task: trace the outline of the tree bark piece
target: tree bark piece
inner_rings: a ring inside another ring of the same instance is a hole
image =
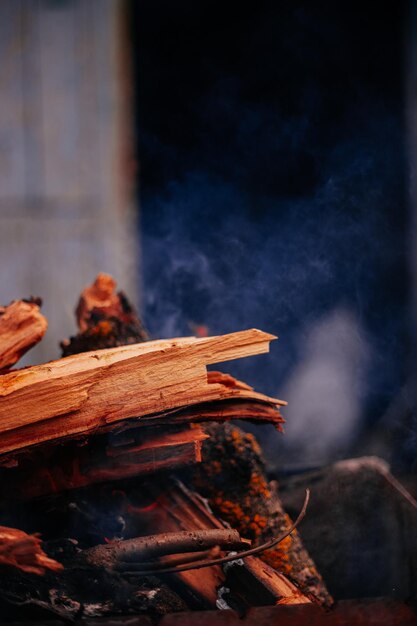
[[[199,339],[189,338],[155,341],[76,355],[67,358],[3,375],[0,379],[0,454],[14,451],[49,440],[88,433],[126,419],[164,412],[193,404],[218,400],[236,399],[259,402],[269,405],[276,412],[285,402],[249,390],[208,381],[206,365],[268,352],[270,341],[276,337],[255,329],[220,336]]]
[[[41,540],[35,535],[29,535],[21,530],[0,526],[0,565],[16,568],[24,572],[40,575],[45,574],[46,570],[59,571],[63,569],[62,565],[56,561],[49,558],[41,548]]]
[[[6,307],[0,307],[0,370],[6,369],[12,367],[20,358],[25,353],[42,339],[47,329],[48,324],[46,319],[40,312],[40,303],[39,299],[33,299],[31,300],[18,300],[14,301]]]

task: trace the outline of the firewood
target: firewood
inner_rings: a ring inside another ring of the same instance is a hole
[[[257,557],[246,557],[244,563],[239,560],[237,555],[236,560],[227,566],[227,576],[225,582],[226,589],[233,589],[235,598],[237,596],[244,607],[255,606],[262,606],[274,604],[307,604],[311,602],[290,580]],[[228,594],[223,593],[222,598],[227,604]],[[250,597],[251,603],[247,602]]]
[[[98,483],[118,481],[164,470],[172,470],[201,461],[201,443],[208,437],[199,426],[182,425],[172,428],[131,429],[125,435],[94,435],[82,442],[72,441],[57,446],[52,445],[33,448],[19,456],[13,467],[0,467],[0,496],[9,500],[27,500],[81,488]]]
[[[6,307],[0,307],[0,370],[9,368],[15,364],[20,358],[24,354],[32,347],[40,341],[44,335],[48,326],[46,318],[40,312],[40,305],[41,303],[39,299],[31,299],[29,300],[18,300],[14,301]]]
[[[99,565],[106,568],[127,569],[134,563],[141,568],[142,562],[162,556],[181,553],[196,552],[217,546],[224,550],[235,550],[250,545],[250,542],[241,539],[237,531],[230,529],[217,529],[191,530],[176,532],[168,532],[99,545],[84,551],[85,558],[90,564]]]
[[[247,558],[260,554],[275,547],[289,537],[303,519],[306,512],[310,496],[310,491],[306,490],[303,506],[296,520],[282,535],[278,536],[263,544],[224,556],[219,556],[215,558],[211,558],[191,563],[186,563],[179,566],[163,568],[158,568],[157,572],[160,574],[169,573],[176,573],[212,567],[218,565],[227,565],[237,560],[242,561]],[[143,574],[141,562],[132,566],[133,571]],[[154,573],[147,568],[147,573]]]
[[[82,291],[76,310],[76,317],[79,329],[82,332],[88,329],[93,309],[110,311],[113,309],[117,314],[120,304],[120,300],[115,292],[116,282],[109,274],[99,273],[93,284],[87,287]]]
[[[226,398],[222,400],[203,403],[190,406],[152,415],[146,415],[141,418],[139,425],[146,426],[154,424],[164,424],[169,425],[186,423],[191,422],[223,422],[231,420],[247,420],[254,423],[267,424],[272,424],[278,431],[282,432],[282,425],[285,421],[277,409],[277,405],[270,402],[260,400],[258,393],[256,398],[249,401],[242,399],[232,399]]]
[[[216,517],[208,507],[206,501],[179,481],[173,480],[160,483],[155,480],[146,484],[146,488],[155,500],[156,504],[156,509],[149,513],[149,525],[155,530],[187,530],[215,528],[220,529],[226,526]],[[181,566],[168,576],[178,583],[182,581],[184,593],[193,593],[205,602],[207,606],[217,606],[219,601],[218,590],[225,586],[226,574],[229,564],[223,569],[218,565],[213,565],[208,568],[195,570],[181,571]],[[278,576],[273,572],[269,578],[269,588],[273,587],[275,591],[273,599],[273,604],[284,597],[298,598],[298,602],[310,602],[293,583],[283,576]],[[266,570],[256,557],[250,557],[251,573],[246,572],[246,559],[242,560],[241,566],[247,579],[257,575],[253,573],[257,566],[259,572]],[[255,591],[252,595],[250,589],[253,584],[253,580],[248,584],[247,601],[254,606],[257,602]],[[263,587],[268,574],[265,574],[265,579],[257,578],[258,591]],[[239,553],[234,557],[226,557],[239,560]],[[199,568],[198,561],[194,566]]]
[[[46,570],[59,571],[63,569],[61,564],[46,555],[41,546],[41,541],[37,535],[30,535],[18,529],[0,526],[0,565],[15,568],[24,572],[40,575],[45,574]]]
[[[76,317],[79,331],[77,335],[61,342],[62,355],[67,356],[83,352],[137,343],[149,340],[148,335],[134,309],[123,292],[116,293],[116,283],[110,275],[104,274],[99,274],[92,285],[85,288],[81,294],[76,310]]]
[[[198,339],[190,338],[154,341],[76,355],[45,364],[6,374],[0,377],[0,455],[43,442],[91,432],[130,418],[138,418],[204,402],[232,399],[265,403],[276,410],[284,402],[247,389],[208,382],[206,365],[267,352],[273,336],[258,330],[253,329],[221,336]]]
[[[241,535],[250,538],[257,545],[285,532],[292,524],[280,501],[276,483],[268,481],[265,464],[260,447],[252,434],[246,433],[234,425],[228,424],[211,424],[205,427],[210,436],[203,444],[203,463],[193,470],[192,480],[201,495],[207,498],[210,506],[217,515],[239,531]],[[330,606],[333,601],[315,564],[303,544],[299,533],[295,531],[287,539],[275,547],[262,553],[259,557],[273,568],[295,582],[305,595],[326,606]]]

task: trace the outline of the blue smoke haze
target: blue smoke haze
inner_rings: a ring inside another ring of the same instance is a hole
[[[261,3],[254,16],[223,11],[214,19],[219,4],[203,2],[198,9],[183,1],[173,10],[165,3],[145,4],[134,13],[134,23],[140,27],[137,41],[139,142],[144,282],[144,318],[153,337],[190,334],[190,323],[207,325],[212,335],[255,326],[280,336],[268,355],[222,366],[269,394],[278,394],[293,384],[312,330],[335,311],[347,311],[363,345],[357,352],[368,356],[355,368],[340,365],[340,370],[352,372],[338,400],[345,405],[349,387],[356,388],[361,377],[360,394],[352,400],[352,413],[359,399],[362,425],[375,423],[406,380],[407,286],[404,138],[401,83],[401,11],[374,16],[368,8],[358,24],[356,8],[343,7],[338,14],[330,3],[321,3],[315,8],[303,3]],[[329,342],[338,342],[339,326],[333,324]],[[203,26],[213,28],[209,36],[202,33]]]

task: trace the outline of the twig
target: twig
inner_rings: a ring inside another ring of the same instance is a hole
[[[218,557],[221,551],[221,547],[217,545],[210,549],[204,551],[184,554],[182,555],[168,555],[162,558],[158,561],[143,562],[140,565],[143,570],[147,569],[151,570],[162,569],[170,567],[193,563],[200,562],[204,559],[210,558],[211,559]],[[125,569],[127,564],[124,564]],[[121,571],[124,571],[121,566]]]
[[[226,563],[251,556],[259,554],[274,547],[280,543],[292,533],[300,523],[304,517],[306,512],[310,496],[310,490],[306,488],[306,493],[303,506],[296,520],[286,532],[280,536],[256,547],[219,558],[213,559],[176,567],[170,567],[161,569],[147,570],[141,570],[141,564],[129,564],[129,570],[124,570],[125,573],[141,575],[156,575],[168,573],[178,573],[184,571],[199,569],[212,566]]]

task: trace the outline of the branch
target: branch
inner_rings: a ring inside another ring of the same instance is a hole
[[[189,552],[197,552],[217,546],[230,550],[238,549],[248,544],[247,540],[241,539],[239,533],[232,529],[211,529],[207,530],[199,530],[164,533],[120,541],[96,546],[85,551],[85,557],[89,563],[99,566],[103,566],[113,570],[119,562],[143,561],[150,558]]]
[[[310,496],[310,490],[306,488],[306,493],[303,506],[296,520],[286,532],[277,538],[253,548],[219,558],[207,560],[192,564],[186,564],[181,566],[164,568],[164,569],[144,570],[140,569],[142,567],[140,563],[131,565],[128,573],[140,575],[156,575],[168,573],[177,573],[185,571],[203,568],[226,563],[251,556],[254,556],[274,547],[290,535],[297,527],[305,516]]]

